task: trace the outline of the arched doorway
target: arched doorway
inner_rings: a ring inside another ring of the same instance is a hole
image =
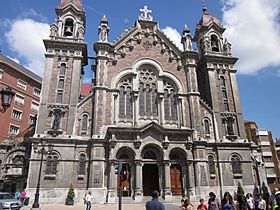
[[[127,147],[122,147],[118,152],[116,156],[118,161],[119,161],[122,163],[122,167],[121,176],[118,176],[117,181],[117,191],[119,195],[120,182],[122,182],[122,196],[125,197],[131,197],[133,193],[132,193],[134,189],[133,183],[134,183],[135,172],[134,174],[135,169],[134,162],[134,158],[135,156],[134,151]]]
[[[142,152],[142,157],[143,163],[144,163],[142,172],[143,188],[143,195],[146,196],[150,196],[152,191],[156,190],[161,193],[161,180],[162,182],[161,170],[159,166],[160,161],[162,160],[162,156],[161,152],[157,147],[153,145],[148,145],[150,146],[145,147]]]
[[[184,173],[186,176],[186,170],[182,167],[186,164],[183,163],[186,161],[187,157],[185,151],[180,148],[175,148],[173,149],[172,149],[169,156],[171,163],[170,169],[170,173],[171,189],[172,195],[182,195],[185,193],[184,190],[184,183],[186,183],[186,180],[184,180]]]

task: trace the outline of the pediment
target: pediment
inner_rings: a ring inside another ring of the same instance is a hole
[[[171,62],[175,60],[179,61],[182,53],[178,47],[160,30],[158,24],[152,21],[145,21],[139,20],[135,22],[135,26],[129,29],[124,30],[120,37],[113,43],[114,52],[116,56],[120,55],[120,58],[125,58],[127,53],[134,53],[133,51],[136,45],[141,45],[147,50],[153,50],[157,46],[160,50],[162,54],[168,53],[169,57],[169,61]]]
[[[142,138],[151,138],[161,140],[165,138],[165,136],[172,138],[174,140],[179,140],[186,139],[187,137],[192,135],[194,130],[193,129],[183,128],[166,128],[160,125],[155,122],[151,122],[141,127],[115,127],[117,126],[108,127],[107,131],[107,135],[108,139],[113,133],[116,137],[125,136],[130,138],[128,139],[136,139],[138,135]]]

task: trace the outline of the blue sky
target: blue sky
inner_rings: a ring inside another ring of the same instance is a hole
[[[280,0],[205,0],[209,13],[219,18],[227,29],[224,35],[232,45],[232,49],[235,56],[240,57],[236,67],[238,71],[238,79],[240,94],[244,115],[244,119],[256,122],[260,128],[271,130],[275,138],[280,138],[280,127],[278,121],[280,117],[280,86]],[[128,19],[128,28],[133,25],[139,14],[139,9],[146,5],[151,9],[154,20],[159,22],[161,28],[173,41],[179,45],[180,35],[186,23],[194,34],[195,26],[202,14],[202,0],[131,0],[82,0],[87,16],[86,41],[88,45],[89,55],[93,55],[92,45],[97,39],[98,26],[103,14],[107,16],[110,28],[109,40],[113,42],[125,28],[125,19]],[[11,58],[40,75],[43,71],[44,61],[44,50],[42,38],[47,38],[49,33],[49,25],[56,17],[54,9],[60,2],[60,0],[10,0],[0,5],[0,46],[3,54]],[[91,71],[86,67],[86,74],[83,79],[85,83],[91,80]]]

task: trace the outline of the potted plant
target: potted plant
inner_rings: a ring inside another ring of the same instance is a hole
[[[68,191],[66,199],[65,205],[74,205],[74,200],[75,194],[73,185],[71,184]]]

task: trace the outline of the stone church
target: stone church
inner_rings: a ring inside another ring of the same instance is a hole
[[[127,176],[122,182],[123,196],[136,202],[143,202],[146,196],[150,196],[151,190],[158,190],[165,201],[171,201],[186,194],[193,199],[202,197],[207,198],[211,190],[219,196],[226,191],[235,192],[239,181],[246,192],[252,192],[255,184],[260,180],[265,180],[255,145],[246,139],[242,112],[236,76],[236,70],[234,66],[238,59],[231,52],[231,44],[222,36],[225,29],[217,18],[209,14],[205,6],[197,26],[193,37],[187,25],[183,28],[182,37],[183,50],[181,50],[162,32],[147,6],[140,10],[140,14],[133,27],[125,30],[114,43],[108,41],[109,22],[104,15],[98,29],[99,39],[94,45],[95,56],[94,75],[94,87],[90,94],[85,97],[80,97],[83,69],[88,63],[88,49],[83,37],[86,31],[86,14],[81,0],[62,0],[55,10],[58,18],[50,27],[50,37],[43,42],[46,48],[42,95],[35,135],[32,139],[33,148],[31,154],[27,190],[32,198],[35,193],[41,162],[40,202],[64,202],[68,190],[71,183],[75,187],[76,201],[81,201],[87,191],[92,191],[95,203],[117,202],[120,180],[115,173],[115,166],[120,161]],[[50,144],[53,148],[50,152],[47,148]],[[195,41],[197,50],[192,46]]]

